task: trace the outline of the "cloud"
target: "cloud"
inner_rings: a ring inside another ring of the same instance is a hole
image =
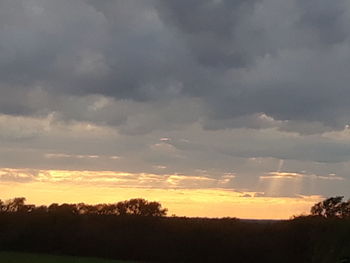
[[[330,180],[344,180],[344,178],[339,176],[336,176],[336,174],[321,175],[309,174],[302,173],[288,172],[271,172],[264,176],[260,176],[260,179],[264,179],[262,180],[269,179],[290,179],[294,180],[303,179],[311,179]]]
[[[2,2],[1,55],[2,76],[0,86],[2,93],[0,111],[5,114],[28,115],[48,113],[54,111],[66,118],[86,119],[88,114],[66,106],[69,100],[91,100],[103,98],[109,101],[131,100],[148,103],[148,107],[158,107],[159,103],[185,98],[197,98],[203,106],[197,114],[203,119],[203,126],[212,129],[243,127],[259,129],[276,125],[281,121],[292,124],[283,125],[283,129],[303,133],[320,133],[334,129],[342,129],[349,121],[349,107],[346,99],[348,78],[347,70],[349,62],[349,31],[347,27],[350,8],[346,1],[341,0],[331,4],[322,0],[317,6],[297,0],[282,2],[274,0],[223,1],[129,1],[125,4],[121,1],[67,1],[15,0]],[[104,122],[117,126],[125,122],[125,116],[121,116],[118,109],[108,105],[88,119],[93,122]],[[277,122],[261,120],[260,116],[268,116]],[[155,114],[146,110],[143,114],[150,116]],[[117,115],[111,120],[111,112]],[[316,124],[312,128],[310,122]]]
[[[196,58],[197,68],[204,67],[214,83],[210,82],[199,89],[194,85],[189,87],[191,93],[202,96],[212,110],[212,115],[207,116],[209,120],[220,121],[222,127],[226,121],[229,128],[232,119],[263,113],[277,120],[322,122],[326,127],[343,128],[348,121],[347,115],[349,110],[347,102],[340,97],[348,92],[347,84],[349,80],[345,70],[349,62],[348,52],[349,42],[347,26],[349,5],[344,1],[337,1],[334,5],[322,0],[317,6],[300,1],[279,2],[274,0],[252,1],[208,1],[161,1],[160,16],[168,24],[176,28],[176,34],[185,40],[191,53]],[[324,131],[321,126],[315,133]],[[233,58],[231,63],[225,63],[229,58]],[[222,63],[218,67],[216,59]]]
[[[131,173],[111,171],[93,171],[83,170],[79,171],[69,170],[48,170],[26,169],[0,168],[0,183],[9,182],[13,182],[22,183],[26,182],[55,183],[62,183],[74,185],[89,185],[109,187],[136,188],[161,189],[225,189],[226,184],[229,182],[227,176],[225,175],[220,178],[216,179],[205,176],[192,176],[176,174],[163,174]],[[62,158],[70,158],[70,156],[59,156]],[[94,156],[92,157],[85,157],[88,158],[95,158]],[[84,158],[82,157],[72,157],[75,158]],[[233,179],[231,176],[229,180]]]
[[[178,185],[192,187],[197,184],[267,193],[259,179],[263,176],[279,176],[266,173],[278,170],[280,160],[284,160],[284,170],[306,175],[318,175],[315,185],[303,185],[297,192],[304,194],[328,194],[346,191],[350,156],[349,118],[350,114],[349,98],[350,33],[348,25],[350,21],[350,6],[347,0],[332,1],[270,0],[188,0],[102,1],[82,0],[5,0],[0,3],[0,167],[58,170],[122,171],[129,173],[162,175],[193,176],[185,179],[172,178]]]
[[[220,130],[213,131],[203,129],[198,123],[189,127],[184,126],[180,129],[154,130],[149,133],[134,135],[121,133],[109,126],[95,125],[89,122],[63,121],[58,120],[51,116],[37,118],[2,115],[0,119],[0,133],[1,137],[0,162],[1,167],[40,169],[47,170],[72,170],[119,171],[127,173],[188,176],[186,180],[175,180],[182,187],[193,187],[197,185],[249,191],[266,192],[267,183],[260,184],[261,177],[271,176],[270,171],[294,171],[299,174],[318,175],[317,181],[314,186],[307,186],[308,181],[304,179],[305,187],[299,190],[301,194],[320,194],[329,195],[334,192],[343,191],[348,183],[344,179],[342,183],[328,174],[337,174],[336,177],[348,178],[347,170],[349,165],[348,146],[350,138],[347,131],[329,133],[324,135],[314,135],[304,136],[287,133],[273,129],[258,130],[250,129]],[[332,182],[332,186],[324,184],[320,182]],[[304,170],[309,172],[300,172]]]
[[[27,183],[35,181],[37,176],[38,176],[38,172],[34,170],[26,169],[6,169],[6,168],[0,170],[0,182],[12,182],[23,183]]]

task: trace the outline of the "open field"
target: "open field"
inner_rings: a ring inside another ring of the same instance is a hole
[[[75,257],[63,256],[57,256],[38,254],[25,253],[7,252],[0,252],[0,262],[3,263],[134,263],[130,261],[108,260],[92,258]]]

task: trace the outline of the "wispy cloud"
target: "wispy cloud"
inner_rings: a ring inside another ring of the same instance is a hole
[[[23,169],[16,169],[4,168],[0,170],[0,184],[2,181],[23,182],[28,182],[57,183],[64,183],[88,185],[90,184],[114,187],[154,188],[165,189],[205,189],[225,187],[228,183],[236,177],[231,174],[225,174],[216,179],[208,176],[193,176],[177,174],[164,174],[132,173],[108,171],[80,171],[58,170],[45,170]],[[72,156],[60,155],[56,158],[70,158]],[[86,156],[85,158],[96,158],[94,157]],[[74,157],[75,158],[84,158],[82,157]]]
[[[302,179],[310,179],[329,180],[346,180],[342,177],[338,176],[335,174],[322,175],[310,174],[303,173],[289,172],[270,172],[265,175],[259,177],[259,178],[264,180],[269,179],[289,179],[293,180]]]
[[[71,154],[55,153],[48,153],[50,154],[45,154],[45,157],[48,158],[69,158],[86,159],[95,159],[101,157],[97,155],[75,155]],[[110,158],[115,158],[115,156],[111,156]]]

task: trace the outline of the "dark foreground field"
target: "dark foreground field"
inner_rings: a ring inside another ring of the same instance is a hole
[[[273,222],[247,222],[234,219],[208,219],[155,217],[84,215],[44,214],[30,214],[13,213],[0,215],[0,250],[39,253],[58,255],[71,255],[83,257],[108,258],[118,260],[128,260],[154,262],[249,262],[320,263],[330,263],[345,262],[350,255],[350,220],[344,219],[326,219],[314,217],[301,218],[289,221]],[[24,258],[13,262],[25,263]],[[40,262],[50,263],[55,261],[44,260]],[[6,263],[5,259],[0,259],[0,263]],[[100,262],[91,260],[86,263]],[[84,261],[72,261],[84,263]],[[71,261],[61,261],[63,263]]]
[[[134,263],[130,261],[105,260],[101,259],[90,258],[74,257],[60,256],[56,256],[40,254],[25,253],[7,252],[0,252],[0,262],[3,263]]]

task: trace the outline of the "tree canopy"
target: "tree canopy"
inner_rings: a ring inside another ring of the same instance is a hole
[[[316,216],[320,216],[326,218],[350,218],[350,200],[346,201],[343,201],[344,196],[337,196],[335,197],[331,197],[324,200],[320,202],[315,204],[311,209],[311,215]]]
[[[124,216],[131,215],[138,216],[157,217],[166,216],[167,212],[167,208],[162,208],[162,206],[159,202],[151,201],[151,202],[141,198],[127,200],[112,204],[101,204],[91,205],[83,203],[73,204],[60,204],[54,203],[48,206],[38,206],[25,204],[26,199],[23,196],[5,201],[0,200],[0,213],[38,213],[72,214],[78,214],[113,215]]]

